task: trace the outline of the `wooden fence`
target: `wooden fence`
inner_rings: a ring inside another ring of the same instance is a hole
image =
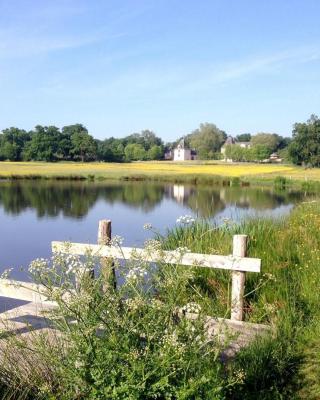
[[[247,235],[234,235],[233,240],[233,254],[228,256],[188,253],[182,254],[176,251],[158,251],[151,252],[145,249],[127,247],[111,246],[111,220],[103,220],[99,222],[98,237],[98,244],[69,243],[67,247],[65,242],[52,242],[52,251],[77,255],[85,255],[89,253],[93,256],[104,258],[112,258],[129,260],[138,257],[148,262],[160,262],[168,264],[178,264],[183,266],[208,268],[228,270],[232,271],[231,310],[231,320],[239,321],[243,321],[243,300],[245,284],[245,276],[246,272],[260,272],[261,266],[261,259],[246,257],[248,237]]]

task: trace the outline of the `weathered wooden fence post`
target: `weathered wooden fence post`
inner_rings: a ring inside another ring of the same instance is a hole
[[[112,279],[114,287],[116,289],[116,278],[114,266],[112,260],[108,258],[101,258],[101,273],[103,274],[105,281],[104,290],[107,290],[109,284]],[[110,245],[112,234],[112,225],[111,220],[100,220],[98,228],[98,245]]]
[[[245,272],[239,271],[233,271],[232,274],[231,304],[231,320],[243,321],[243,301],[245,282]],[[246,257],[247,249],[247,245],[248,235],[233,235],[233,256],[238,257]]]

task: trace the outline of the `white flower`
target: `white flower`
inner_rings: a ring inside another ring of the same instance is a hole
[[[151,223],[147,223],[143,225],[143,229],[146,230],[151,230],[153,228]]]
[[[0,277],[0,279],[8,279],[10,277],[11,271],[14,269],[12,268],[8,268],[4,270]]]
[[[138,266],[133,268],[127,273],[126,278],[129,281],[136,281],[143,278],[147,275],[147,271],[143,268]]]
[[[120,247],[123,243],[123,237],[119,236],[120,235],[115,235],[115,237],[114,235],[110,241],[110,245],[112,246],[116,246]]]
[[[154,252],[162,250],[161,249],[161,242],[159,240],[153,239],[149,239],[145,241],[144,245],[146,250],[150,252]]]
[[[28,269],[30,273],[41,273],[42,271],[46,271],[49,267],[48,260],[47,260],[43,258],[37,258],[31,262]]]
[[[194,302],[191,302],[182,307],[182,311],[186,313],[194,313],[199,314],[201,311],[201,306],[198,304]]]
[[[185,216],[181,216],[175,221],[178,223],[184,224],[186,225],[191,224],[195,222],[195,219],[190,215],[183,215]]]

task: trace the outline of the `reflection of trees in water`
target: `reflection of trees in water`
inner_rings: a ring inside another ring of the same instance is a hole
[[[108,203],[122,203],[133,207],[142,209],[144,211],[149,211],[153,209],[157,204],[161,202],[164,196],[164,186],[150,183],[143,183],[140,182],[136,183],[125,183],[110,185],[100,188],[100,196]]]
[[[274,209],[280,206],[295,203],[302,199],[304,193],[295,191],[278,191],[274,189],[263,188],[237,187],[230,187],[226,188],[222,188],[220,192],[221,199],[226,203],[241,208],[252,208],[258,210]]]
[[[38,217],[42,217],[46,216],[55,217],[62,213],[65,217],[80,218],[86,215],[97,200],[102,199],[108,203],[121,203],[128,204],[136,208],[140,208],[145,211],[149,211],[158,203],[163,199],[164,187],[159,185],[125,183],[117,184],[98,184],[82,182],[16,181],[14,182],[4,182],[0,184],[0,205],[2,205],[6,213],[19,214],[29,208],[36,210]]]
[[[38,217],[42,217],[46,216],[55,217],[61,213],[65,216],[70,217],[81,217],[87,214],[89,210],[95,203],[97,199],[97,192],[91,190],[84,185],[78,184],[55,183],[34,181],[28,181],[26,182],[12,182],[1,184],[0,189],[0,203],[7,213],[18,214],[29,208],[36,210]]]
[[[171,198],[188,208],[201,217],[212,217],[219,212],[223,211],[229,204],[242,208],[251,208],[260,210],[273,209],[283,204],[295,203],[303,197],[303,193],[299,192],[281,191],[253,188],[229,187],[195,187],[191,186],[154,184],[149,182],[127,182],[105,183],[34,181],[15,181],[13,182],[1,182],[0,187],[0,202],[6,213],[19,214],[28,208],[35,209],[39,217],[49,216],[55,217],[62,213],[65,217],[78,218],[84,217],[100,198],[108,204],[121,203],[145,211],[150,211],[166,197]]]

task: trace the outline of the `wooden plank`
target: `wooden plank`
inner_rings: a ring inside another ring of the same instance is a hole
[[[232,279],[231,302],[231,320],[243,321],[243,299],[245,283],[245,272],[241,271],[232,271]],[[247,249],[247,243],[248,235],[234,235],[233,240],[233,256],[238,257],[246,257]]]
[[[76,255],[89,255],[99,257],[111,257],[119,259],[142,259],[148,262],[162,262],[170,264],[178,264],[188,266],[195,266],[218,269],[252,272],[260,272],[261,264],[261,260],[256,258],[249,258],[233,256],[228,256],[214,255],[191,253],[181,254],[177,251],[158,251],[154,250],[150,252],[144,249],[125,247],[121,247],[97,245],[77,243],[67,243],[54,241],[52,244],[52,251],[57,252]]]
[[[37,303],[45,302],[49,304],[54,304],[53,302],[47,301],[47,297],[44,294],[46,290],[44,286],[35,284],[36,283],[25,282],[7,279],[0,279],[0,296],[21,300]]]

